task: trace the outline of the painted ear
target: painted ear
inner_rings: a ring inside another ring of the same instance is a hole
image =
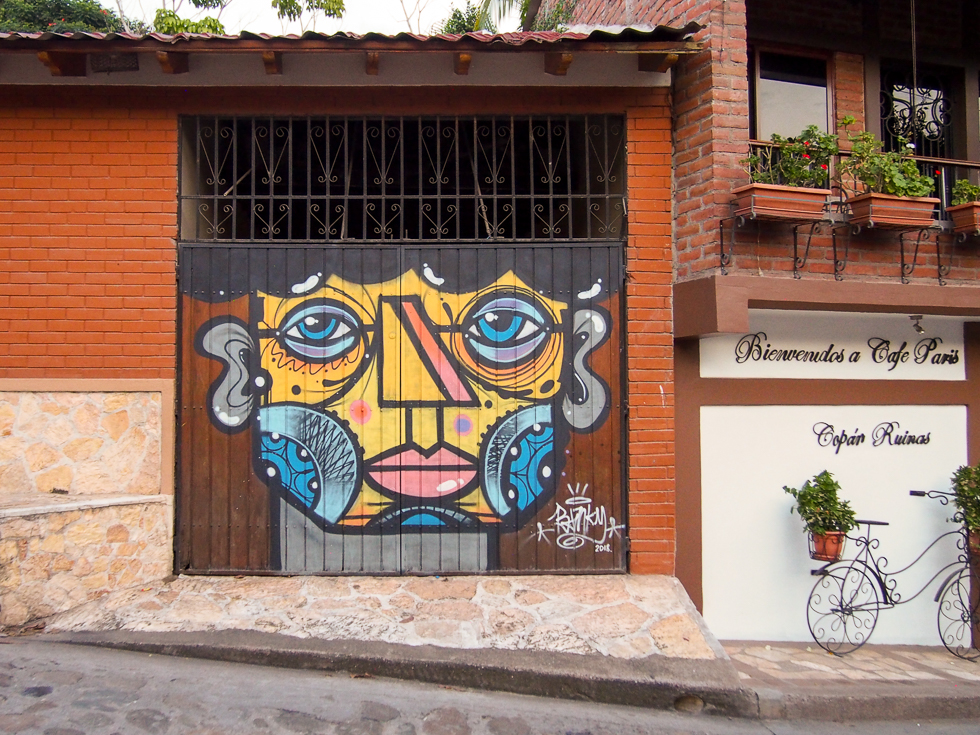
[[[224,368],[209,390],[209,411],[213,422],[224,431],[235,432],[245,428],[254,406],[254,396],[251,388],[248,361],[254,350],[254,342],[244,323],[232,317],[219,317],[204,324],[198,334],[198,351],[222,363]]]
[[[571,390],[565,396],[562,403],[562,413],[572,429],[579,432],[587,432],[600,425],[604,422],[609,410],[609,390],[606,384],[587,367],[586,362],[589,355],[605,341],[608,335],[608,314],[597,309],[583,309],[573,313],[573,333],[571,342],[574,348]]]

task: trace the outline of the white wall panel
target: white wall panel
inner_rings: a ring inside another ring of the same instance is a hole
[[[817,578],[809,573],[821,564],[809,559],[802,521],[789,512],[794,500],[781,489],[785,485],[797,486],[824,469],[830,470],[842,486],[842,497],[850,500],[859,518],[887,521],[891,526],[875,529],[892,570],[905,566],[938,535],[954,527],[945,521],[953,511],[931,499],[910,497],[909,490],[948,490],[951,473],[967,459],[965,406],[710,406],[701,408],[703,572],[704,618],[720,639],[809,641],[806,619],[807,596]],[[933,584],[918,600],[881,613],[872,642],[939,645]],[[899,577],[899,591],[914,593],[942,566],[955,558],[955,540],[951,538],[932,551],[918,566]],[[874,428],[888,421],[900,424],[891,436],[928,436],[928,444],[890,444],[886,439],[875,447]],[[837,447],[821,440],[813,428],[824,423],[853,436],[864,434],[864,442]],[[849,541],[845,555],[856,551]]]

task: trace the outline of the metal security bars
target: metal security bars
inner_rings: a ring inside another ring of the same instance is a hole
[[[350,242],[623,240],[626,225],[624,120],[621,116],[591,115],[587,116],[493,117],[330,117],[274,118],[197,117],[181,119],[181,239],[185,242]]]

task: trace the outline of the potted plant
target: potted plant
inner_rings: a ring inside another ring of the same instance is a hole
[[[954,494],[953,501],[963,519],[964,524],[967,530],[969,547],[974,557],[980,557],[980,464],[972,466],[965,465],[958,468],[954,473],[951,479],[952,490]]]
[[[980,186],[974,185],[965,179],[960,179],[955,182],[952,192],[952,205],[946,211],[953,223],[955,233],[968,233],[980,235]]]
[[[733,190],[736,216],[813,220],[821,219],[831,191],[828,187],[831,159],[839,153],[837,137],[820,131],[815,124],[807,127],[797,136],[788,139],[775,133],[771,138],[772,146],[765,148],[741,161],[746,166],[753,183]]]
[[[881,141],[871,133],[864,131],[852,135],[846,128],[855,121],[848,115],[839,122],[851,145],[850,155],[843,159],[840,165],[841,187],[845,193],[853,192],[847,199],[852,214],[851,223],[858,226],[874,227],[925,228],[934,224],[934,212],[939,200],[929,196],[936,186],[932,177],[922,174],[913,158],[914,145],[901,139],[899,151],[885,152]],[[843,184],[846,179],[851,186]]]
[[[846,533],[857,526],[855,515],[848,501],[841,500],[838,495],[840,487],[829,471],[824,470],[809,480],[799,489],[784,486],[783,490],[795,499],[796,505],[791,509],[791,513],[797,512],[803,521],[810,536],[810,555],[813,559],[830,562],[837,561],[841,558]]]

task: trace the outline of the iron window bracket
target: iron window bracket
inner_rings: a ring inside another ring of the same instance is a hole
[[[941,229],[935,226],[930,227],[901,231],[900,238],[901,268],[901,280],[903,284],[910,284],[910,277],[916,268],[918,253],[921,245],[929,242],[931,237],[935,235],[935,241],[937,261],[937,276],[939,285],[946,285],[945,276],[949,274],[950,264],[943,264],[941,253]],[[911,253],[911,259],[907,259],[907,243],[911,245],[913,233],[915,235],[914,248]]]
[[[793,234],[793,271],[795,279],[801,279],[801,273],[807,262],[813,237],[821,233],[824,228],[829,228],[833,234],[843,221],[843,216],[834,212],[825,211],[820,219],[798,219],[779,217],[753,216],[735,215],[719,221],[719,238],[721,245],[720,265],[722,275],[728,275],[728,268],[733,262],[738,230],[745,227],[750,221],[765,221],[778,222],[792,226]],[[726,247],[725,227],[730,227],[730,239]],[[800,237],[802,231],[804,240],[803,253],[800,256]]]

